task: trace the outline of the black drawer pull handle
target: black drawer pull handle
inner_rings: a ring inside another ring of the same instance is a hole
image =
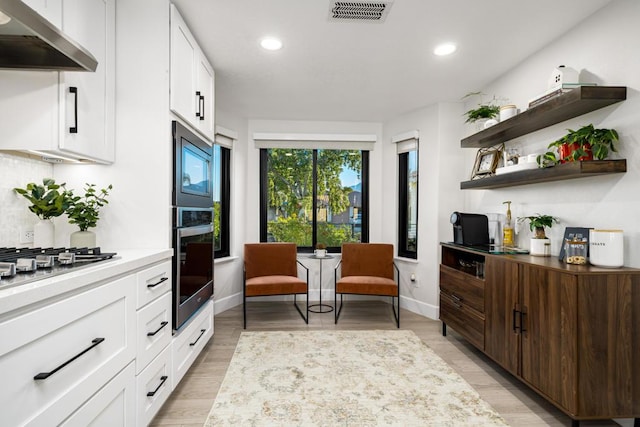
[[[201,93],[200,91],[196,91],[195,96],[196,94],[196,102],[197,106],[196,117],[200,117],[202,113],[201,110]]]
[[[159,390],[164,384],[168,378],[168,376],[162,376],[160,377],[161,381],[157,388],[154,391],[150,392],[147,393],[147,397],[153,397]]]
[[[69,128],[69,132],[74,134],[79,132],[78,131],[78,88],[76,87],[69,87],[69,92],[73,94],[74,94],[74,126]]]
[[[456,308],[461,309],[462,309],[462,305],[455,302],[453,304]]]
[[[514,333],[519,333],[517,332],[521,329],[520,328],[516,323],[516,318],[518,317],[521,321],[521,316],[520,318],[521,313],[520,311],[514,308],[512,311],[512,328]]]
[[[89,351],[104,341],[105,341],[105,338],[96,338],[91,341],[93,344],[75,356],[49,372],[42,372],[34,376],[34,380],[42,380],[46,379],[57,372]]]
[[[147,287],[149,288],[153,288],[159,285],[168,280],[168,277],[163,277],[157,282],[152,284],[148,284]]]
[[[156,330],[153,332],[148,332],[147,335],[148,337],[156,335],[159,331],[165,327],[168,323],[167,321],[162,321],[160,327]]]
[[[204,96],[200,96],[199,102],[200,106],[200,112],[201,110],[200,119],[201,121],[205,120],[205,98]]]
[[[462,298],[452,293],[451,296],[455,301],[462,302]]]
[[[192,343],[188,344],[191,346],[194,346],[204,334],[206,331],[206,329],[201,329],[201,332],[197,339]]]

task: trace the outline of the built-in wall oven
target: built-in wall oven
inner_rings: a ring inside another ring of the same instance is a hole
[[[207,302],[213,294],[214,284],[214,250],[212,178],[212,147],[178,122],[172,121],[172,130],[174,149],[173,227],[173,246],[174,250],[173,267],[173,326],[176,331]]]

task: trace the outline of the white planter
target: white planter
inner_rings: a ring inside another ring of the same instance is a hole
[[[550,239],[546,238],[544,239],[530,238],[530,255],[539,256],[550,256]]]
[[[76,231],[70,235],[70,247],[80,248],[85,247],[92,248],[96,247],[96,236],[94,232],[90,231]]]
[[[316,249],[315,252],[315,256],[319,258],[323,258],[326,257],[327,252],[326,249]]]
[[[34,241],[33,243],[34,247],[45,248],[50,248],[54,246],[54,225],[51,219],[44,219],[37,222],[34,226]]]

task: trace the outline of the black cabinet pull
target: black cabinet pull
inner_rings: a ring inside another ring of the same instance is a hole
[[[205,104],[204,100],[205,100],[204,96],[200,96],[199,102],[200,106],[200,112],[201,110],[200,119],[201,121],[205,120]]]
[[[153,332],[149,332],[148,331],[147,336],[153,336],[155,335],[169,323],[167,321],[163,321],[162,320],[161,325],[158,329]]]
[[[154,391],[150,392],[147,393],[147,397],[153,397],[164,384],[168,378],[168,376],[162,376],[160,377],[161,381],[160,384],[158,386]]]
[[[454,300],[458,302],[462,302],[462,298],[452,293],[451,296]]]
[[[96,338],[91,341],[92,345],[87,348],[79,353],[75,356],[49,372],[42,372],[34,376],[34,380],[42,380],[46,379],[57,372],[89,351],[104,341],[105,341],[105,338]]]
[[[157,282],[152,284],[148,284],[147,287],[149,288],[153,288],[159,285],[168,280],[168,277],[163,277]]]
[[[518,333],[519,329],[520,329],[517,325],[516,321],[516,317],[520,317],[517,315],[521,312],[514,308],[513,307],[512,314],[512,328],[514,333]]]
[[[194,346],[204,334],[206,331],[206,329],[201,329],[201,332],[197,339],[192,343],[188,344],[191,346]]]
[[[526,312],[526,308],[521,311],[520,312],[520,330],[522,333],[527,332],[527,329],[525,329],[524,318],[527,314]]]
[[[69,92],[74,95],[74,126],[70,127],[69,130],[70,133],[78,133],[78,88],[76,87],[69,87]]]
[[[196,117],[200,117],[202,113],[201,110],[201,93],[200,91],[196,91],[195,96],[196,94],[196,102],[197,106]]]

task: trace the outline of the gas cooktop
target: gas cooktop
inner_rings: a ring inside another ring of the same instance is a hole
[[[95,263],[112,259],[117,253],[102,253],[99,247],[94,248],[0,248],[0,289],[24,284],[50,277],[64,274]]]

